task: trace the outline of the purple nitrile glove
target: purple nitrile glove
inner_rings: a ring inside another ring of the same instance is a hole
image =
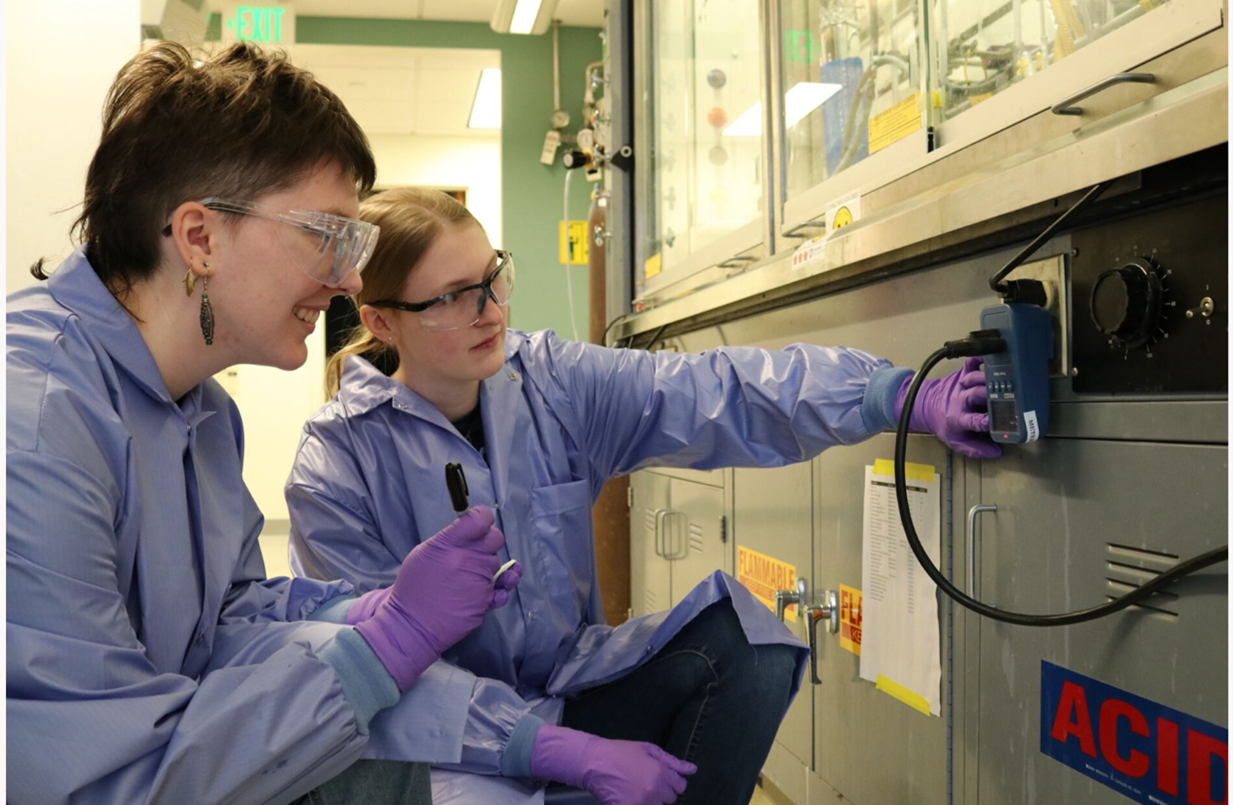
[[[966,359],[963,368],[946,377],[938,379],[926,379],[922,382],[910,420],[910,431],[932,433],[947,446],[964,455],[977,458],[993,458],[1002,455],[1002,448],[988,437],[987,392],[985,374],[980,368],[982,358],[973,356]],[[897,421],[900,417],[909,386],[913,378],[909,377],[903,383],[897,395],[894,410]]]
[[[392,586],[372,590],[358,597],[347,612],[345,620],[348,625],[354,626],[370,618],[393,589]],[[516,563],[498,577],[494,586],[493,609],[500,608],[508,602],[510,592],[516,588],[523,574],[521,563]]]
[[[568,728],[545,724],[539,728],[534,741],[530,768],[533,776],[585,789],[604,805],[663,805],[674,802],[686,787],[686,777],[698,771],[694,764],[678,759],[652,743],[606,739]]]
[[[367,602],[363,598],[351,607],[372,605],[371,615],[357,623],[355,629],[363,636],[401,690],[405,691],[442,652],[481,624],[485,612],[508,601],[509,589],[495,590],[492,577],[500,565],[498,554],[504,544],[503,534],[492,526],[496,518],[490,508],[475,506],[429,540],[418,545],[404,559],[394,583],[382,597],[369,592]]]

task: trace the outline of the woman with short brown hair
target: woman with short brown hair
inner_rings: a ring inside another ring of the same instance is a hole
[[[240,362],[296,369],[307,357],[306,340],[333,296],[356,292],[380,229],[358,219],[358,192],[372,188],[376,170],[367,140],[337,97],[303,71],[250,45],[236,45],[200,62],[178,45],[160,42],[123,67],[107,99],[102,137],[89,169],[79,230],[84,244],[49,276],[36,264],[40,284],[7,299],[7,702],[9,803],[286,803],[308,794],[313,803],[427,802],[426,767],[409,763],[355,764],[361,756],[410,761],[446,761],[457,753],[468,700],[442,692],[453,672],[435,660],[508,598],[519,571],[493,577],[503,540],[490,511],[477,506],[405,558],[387,598],[360,627],[341,622],[352,588],[346,581],[267,579],[257,541],[263,518],[242,480],[243,438],[238,408],[211,376]]]

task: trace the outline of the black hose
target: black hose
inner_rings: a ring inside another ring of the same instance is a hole
[[[1001,610],[978,601],[954,587],[932,562],[925,550],[914,527],[908,500],[906,470],[906,453],[910,418],[921,384],[930,371],[943,359],[954,356],[952,349],[944,348],[933,353],[913,379],[906,396],[897,429],[894,462],[897,503],[905,536],[917,560],[937,586],[956,602],[977,613],[994,620],[1024,626],[1063,626],[1094,620],[1117,612],[1140,602],[1185,576],[1215,564],[1228,560],[1228,545],[1204,553],[1183,562],[1132,591],[1112,601],[1075,612],[1041,615],[1018,613]]]

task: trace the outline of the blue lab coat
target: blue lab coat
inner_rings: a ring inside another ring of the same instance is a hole
[[[751,644],[783,643],[800,648],[798,672],[807,656],[803,646],[770,611],[730,577],[717,571],[670,611],[639,618],[615,629],[605,626],[593,552],[591,507],[606,480],[654,465],[706,469],[736,466],[774,467],[807,460],[829,446],[859,442],[892,426],[894,397],[908,371],[856,350],[797,344],[781,351],[726,347],[696,355],[619,350],[560,340],[551,331],[529,334],[509,330],[503,369],[482,383],[480,396],[487,455],[483,457],[432,404],[356,356],[347,360],[339,394],[307,423],[286,491],[291,517],[291,564],[296,575],[349,579],[359,592],[390,585],[405,554],[455,518],[442,473],[447,461],[463,464],[472,502],[495,507],[510,557],[519,559],[526,573],[508,605],[487,615],[482,626],[444,655],[476,676],[460,762],[451,769],[482,774],[499,773],[503,748],[519,719],[528,713],[559,723],[564,696],[620,678],[647,660],[703,608],[730,596]]]
[[[392,692],[380,716],[359,715],[354,683],[374,670],[375,655],[350,627],[309,619],[351,596],[348,582],[266,578],[257,540],[263,518],[242,480],[243,435],[237,407],[218,384],[210,380],[173,401],[134,322],[101,283],[82,251],[75,252],[46,282],[7,298],[7,801],[15,803],[239,803],[286,802],[329,779],[363,756],[444,762],[459,761],[469,694],[461,671],[437,662],[402,699],[379,663],[375,670]],[[338,663],[339,647],[349,641],[366,653],[367,668]]]

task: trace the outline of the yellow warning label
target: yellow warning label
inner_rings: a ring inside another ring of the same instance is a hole
[[[851,224],[855,221],[851,210],[846,206],[842,206],[836,210],[833,220],[832,227],[832,231]]]
[[[662,270],[662,253],[657,253],[645,261],[645,278],[648,279],[658,275]]]
[[[922,128],[922,117],[920,107],[920,92],[917,92],[888,109],[870,118],[868,127],[869,135],[869,153],[872,154],[906,137]]]
[[[774,612],[775,606],[775,591],[780,590],[796,590],[796,567],[790,564],[742,546],[737,546],[737,579],[758,599]],[[796,610],[793,604],[785,609],[785,619],[794,619]]]
[[[840,618],[840,647],[859,656],[861,652],[861,606],[862,594],[860,590],[841,584],[839,592]]]
[[[587,221],[571,221],[569,223],[569,242],[571,249],[569,260],[571,265],[584,265],[588,263]],[[559,264],[566,265],[566,246],[565,221],[558,221],[559,249]]]

